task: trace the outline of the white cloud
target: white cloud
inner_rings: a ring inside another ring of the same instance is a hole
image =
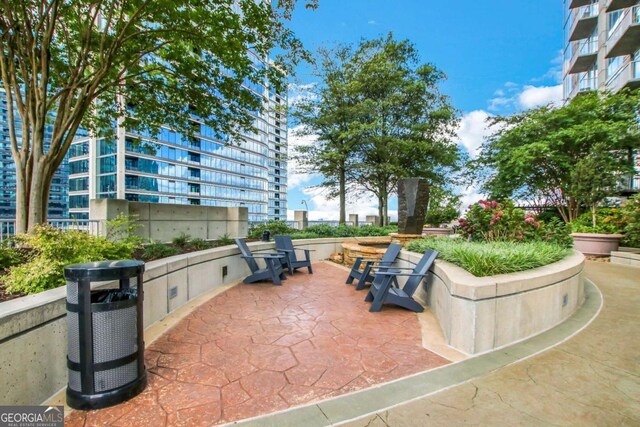
[[[312,82],[314,83],[301,84],[289,83],[288,88],[288,102],[289,106],[292,106],[304,99],[314,99],[317,95],[312,91],[318,83]]]
[[[542,86],[538,87],[534,86],[526,85],[518,96],[518,103],[521,108],[525,110],[547,105],[551,105],[558,108],[562,103],[563,92],[561,84],[553,86]]]
[[[464,146],[469,152],[472,157],[476,157],[479,151],[481,145],[487,137],[491,135],[492,131],[488,128],[487,119],[492,115],[484,110],[477,110],[466,114],[460,120],[457,132],[458,143]]]
[[[371,20],[367,22],[369,23],[367,24],[372,25],[377,25],[377,21],[373,20]]]
[[[339,221],[339,198],[329,199],[321,189],[313,188],[306,188],[301,191],[308,197],[307,201],[309,205],[308,218],[311,221]],[[367,215],[378,215],[378,205],[377,200],[371,193],[356,196],[355,198],[347,195],[346,212],[348,221],[348,215],[353,214],[359,214],[359,222],[364,222]],[[389,215],[392,221],[397,221],[397,210],[389,210]],[[294,210],[288,210],[288,219],[293,220]]]
[[[306,173],[300,170],[300,164],[294,159],[288,159],[288,188],[291,189],[303,186],[319,176],[316,174]],[[296,148],[301,146],[310,145],[316,143],[318,139],[317,135],[298,135],[298,133],[301,129],[301,125],[293,128],[288,129],[288,141],[289,153],[293,154]]]

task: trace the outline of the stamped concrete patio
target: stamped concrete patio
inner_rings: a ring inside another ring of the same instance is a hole
[[[346,272],[340,267],[323,262],[314,265],[314,275],[298,272],[279,287],[270,284],[238,285],[204,303],[149,346],[145,355],[150,384],[143,393],[126,403],[96,411],[74,411],[66,419],[66,425],[161,426],[208,426],[261,415],[362,389],[444,365],[449,361],[423,348],[419,321],[415,314],[399,308],[385,307],[381,313],[369,313],[364,293],[344,284]]]

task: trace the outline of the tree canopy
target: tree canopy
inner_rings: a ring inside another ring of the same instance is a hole
[[[396,189],[398,178],[415,177],[427,179],[431,185],[444,183],[452,170],[456,168],[459,158],[458,147],[451,141],[456,120],[456,112],[445,95],[440,93],[438,86],[445,77],[444,73],[431,64],[422,64],[415,46],[407,40],[398,41],[390,34],[385,37],[363,41],[356,47],[340,47],[330,52],[339,62],[329,62],[335,72],[325,68],[319,75],[322,79],[313,96],[301,102],[297,109],[299,118],[306,133],[319,135],[318,145],[299,150],[298,154],[305,164],[325,176],[324,185],[339,184],[336,193],[343,194],[348,184],[373,193],[378,199],[379,215],[384,225],[388,216],[388,198]],[[341,196],[341,221],[344,216],[344,197]]]
[[[599,93],[595,92],[579,95],[564,107],[555,109],[547,106],[506,117],[494,117],[490,124],[498,130],[483,145],[479,156],[472,165],[483,183],[483,190],[497,198],[511,197],[525,199],[532,195],[541,195],[557,207],[565,221],[570,222],[579,216],[581,205],[593,203],[593,197],[588,197],[586,187],[591,187],[591,195],[596,187],[584,182],[594,178],[592,174],[575,173],[581,168],[592,167],[594,162],[607,168],[595,172],[621,178],[633,172],[632,151],[640,147],[640,129],[637,124],[640,111],[640,93],[623,91],[616,94]],[[600,190],[611,185],[601,183],[596,186]]]
[[[297,61],[307,56],[300,42],[284,24],[295,4],[295,0],[280,0],[275,8],[268,2],[249,0],[109,0],[105,1],[17,0],[2,3],[0,7],[0,78],[6,95],[11,149],[17,172],[17,230],[23,231],[44,220],[51,178],[63,159],[78,129],[83,126],[97,134],[111,130],[117,118],[129,129],[156,131],[161,124],[186,132],[191,133],[190,121],[195,117],[216,130],[221,137],[240,137],[241,131],[252,126],[251,112],[262,109],[262,88],[266,85],[277,91],[283,90],[283,79]],[[283,52],[271,64],[266,62],[269,54],[275,51]],[[45,133],[50,133],[50,144],[45,144]],[[316,0],[309,0],[306,5],[313,8]]]

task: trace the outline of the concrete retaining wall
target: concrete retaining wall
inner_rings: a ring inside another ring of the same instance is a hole
[[[620,248],[620,251],[612,251],[610,259],[611,263],[621,264],[636,267],[640,267],[640,249],[636,248]]]
[[[448,344],[461,352],[471,355],[487,352],[543,332],[566,320],[584,301],[584,281],[583,276],[584,256],[575,250],[568,258],[550,265],[518,273],[478,278],[463,269],[445,261],[438,260],[431,269],[433,273],[416,292],[415,298],[424,305],[429,307],[439,321]],[[409,265],[419,260],[420,254],[401,251],[401,262]]]
[[[140,226],[137,231],[138,235],[145,239],[163,242],[167,242],[182,234],[207,240],[214,240],[224,235],[231,237],[246,237],[248,233],[248,209],[244,207],[220,207],[132,202],[126,200],[112,199],[92,199],[90,203],[90,219],[100,221],[99,230],[100,235],[105,235],[106,221],[111,220],[121,214],[136,216]]]
[[[66,286],[33,295],[0,303],[0,405],[29,405],[40,404],[66,386],[67,380],[66,360],[67,346],[67,328],[65,303]],[[202,294],[228,283],[236,282],[250,273],[235,245],[176,256],[147,263],[144,278],[144,324],[146,328],[164,318],[167,314]],[[312,249],[311,256],[314,261],[328,258],[333,252],[341,251],[340,243],[344,239],[313,239],[295,241],[296,247]],[[256,242],[248,244],[254,252],[266,251],[274,249],[274,243]],[[172,299],[170,291],[177,287],[177,293]],[[227,266],[227,275],[222,277],[223,266]]]

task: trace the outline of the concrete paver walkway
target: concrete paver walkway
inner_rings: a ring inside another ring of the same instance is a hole
[[[640,269],[610,264],[587,262],[587,277],[594,282],[603,293],[604,303],[601,313],[587,328],[572,338],[552,349],[452,388],[346,424],[350,426],[457,426],[461,425],[512,426],[640,426]]]
[[[299,272],[280,286],[270,284],[238,285],[212,299],[198,308],[151,345],[145,355],[150,384],[143,393],[126,403],[96,411],[73,411],[65,421],[68,426],[86,425],[141,426],[204,426],[256,416],[339,395],[447,364],[447,360],[423,348],[418,318],[414,313],[399,308],[387,307],[380,313],[368,313],[369,305],[363,301],[365,293],[344,284],[347,272],[340,268],[324,262],[314,265],[314,275]]]

